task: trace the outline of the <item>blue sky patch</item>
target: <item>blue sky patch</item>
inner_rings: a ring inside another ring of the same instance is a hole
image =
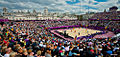
[[[97,5],[99,3],[94,3],[94,5]]]
[[[96,0],[94,1],[101,2],[107,2],[109,0]]]
[[[69,1],[66,1],[67,4],[75,4],[81,2],[78,0],[73,0]]]

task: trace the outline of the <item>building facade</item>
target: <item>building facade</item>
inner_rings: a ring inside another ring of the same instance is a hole
[[[36,10],[33,10],[32,14],[29,10],[27,12],[19,11],[19,10],[16,12],[9,12],[8,13],[7,8],[3,8],[3,17],[10,20],[52,20],[65,19],[71,20],[75,20],[78,18],[76,16],[71,14],[67,15],[62,15],[64,14],[59,15],[58,13],[50,13],[47,8],[45,8],[43,13],[39,12],[36,12]]]

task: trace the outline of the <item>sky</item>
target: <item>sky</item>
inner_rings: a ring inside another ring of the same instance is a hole
[[[64,13],[66,12],[80,14],[84,14],[89,11],[90,12],[101,12],[105,10],[103,9],[107,9],[107,11],[110,7],[115,6],[117,6],[119,9],[117,10],[120,10],[120,4],[120,0],[0,0],[0,12],[3,10],[1,9],[5,7],[10,11],[14,11],[21,10],[25,11],[29,10],[31,11],[35,9],[35,10],[39,12],[43,12],[43,11],[46,6],[49,10],[49,12],[57,12]]]

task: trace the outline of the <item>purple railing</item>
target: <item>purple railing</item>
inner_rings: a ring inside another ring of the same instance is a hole
[[[6,19],[0,19],[0,22],[8,22],[10,20]]]

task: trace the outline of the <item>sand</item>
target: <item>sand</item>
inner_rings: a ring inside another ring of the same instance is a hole
[[[93,34],[97,32],[103,32],[99,30],[95,30],[86,28],[73,28],[75,29],[71,28],[73,29],[67,29],[56,30],[63,33],[64,33],[65,30],[66,30],[66,32],[68,35],[73,37],[74,39],[77,35],[77,37],[83,36],[86,36],[90,34]]]

